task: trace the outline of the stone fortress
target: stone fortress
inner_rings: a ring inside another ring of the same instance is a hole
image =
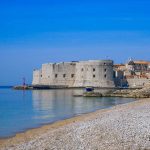
[[[67,62],[55,63],[51,63],[43,64],[41,69],[37,70],[34,70],[33,75],[32,87],[43,87],[54,88],[81,87],[90,87],[88,86],[95,87],[111,88],[116,87],[142,87],[149,83],[150,81],[150,62],[148,61],[134,61],[130,59],[124,64],[113,64],[113,60],[100,60],[78,61]]]
[[[41,69],[37,70],[34,70],[33,75],[33,80],[32,85],[34,86],[38,86],[61,87],[86,87],[90,86],[95,87],[115,87],[114,80],[113,61],[111,60],[90,60],[88,61],[83,61],[75,62],[77,61],[69,62],[53,63],[43,64]]]

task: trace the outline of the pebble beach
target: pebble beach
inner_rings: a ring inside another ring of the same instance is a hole
[[[114,107],[102,110],[99,110],[95,112],[87,114],[54,123],[55,124],[46,125],[40,128],[28,130],[27,132],[18,134],[14,137],[6,139],[0,139],[0,149],[3,150],[61,150],[121,150],[146,150],[150,149],[150,98],[147,99],[139,100],[126,104],[119,105]]]

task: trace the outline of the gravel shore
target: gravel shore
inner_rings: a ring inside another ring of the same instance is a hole
[[[29,131],[25,133],[20,134],[13,138],[2,140],[0,140],[0,149],[3,150],[64,150],[123,150],[146,150],[150,149],[150,98],[141,100],[126,104],[116,106],[112,108],[98,111],[93,113],[87,114],[77,117],[49,125],[38,129],[34,129]]]

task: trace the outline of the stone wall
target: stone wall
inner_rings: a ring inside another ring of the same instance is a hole
[[[33,79],[32,83],[33,85],[37,85],[41,84],[41,80],[42,72],[41,70],[34,70],[33,73]]]
[[[107,60],[102,61],[98,60],[99,61],[83,61],[76,64],[76,77],[74,85],[76,87],[84,87],[88,86],[101,87],[114,87],[113,70],[113,61]]]
[[[42,69],[40,70],[35,70],[33,73],[33,80],[32,84],[35,85],[41,85],[58,86],[77,87],[84,87],[88,86],[99,87],[114,87],[113,68],[113,61],[109,60],[96,60],[98,61],[93,60],[95,61],[91,61],[71,62],[66,62],[51,64],[53,63],[44,64],[42,65]]]
[[[36,72],[38,71],[36,71],[33,73],[34,75],[32,84],[35,85],[43,85],[60,86],[73,86],[75,78],[75,67],[76,63],[66,63],[62,62],[64,63],[51,64],[53,63],[45,64],[43,64],[42,67],[41,71],[41,75],[40,79],[36,77]]]
[[[150,79],[142,78],[132,78],[130,79],[131,78],[127,79],[126,78],[128,86],[131,87],[142,87],[149,83],[150,81]]]

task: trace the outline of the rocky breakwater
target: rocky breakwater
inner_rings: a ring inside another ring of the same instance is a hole
[[[24,85],[26,86],[19,85],[21,86],[14,86],[13,89],[16,90],[32,90],[34,88],[32,86]]]
[[[134,98],[150,98],[150,86],[147,86],[141,89],[133,89],[135,90],[131,89],[119,90],[117,90],[111,93],[104,95],[103,96],[115,97],[119,97]]]
[[[103,93],[103,94],[99,92],[88,92],[82,93],[84,94],[80,96],[89,97],[117,97],[132,98],[150,98],[150,85],[144,87],[141,89],[123,89],[112,91],[106,92],[108,93]]]
[[[133,91],[128,94],[126,94],[130,97],[141,98],[150,98],[150,86],[147,86],[141,89],[138,89]]]
[[[82,96],[85,97],[102,97],[103,95],[101,93],[97,92],[85,92],[85,94],[84,92]]]

